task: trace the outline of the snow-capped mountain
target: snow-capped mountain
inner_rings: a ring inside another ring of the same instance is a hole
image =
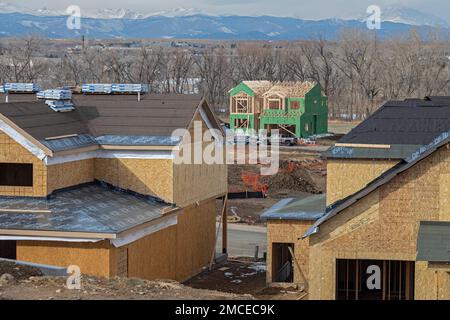
[[[93,9],[82,10],[82,17],[96,19],[143,19],[154,16],[173,17],[185,17],[197,15],[211,15],[198,8],[185,8],[179,7],[171,10],[152,12],[143,12],[130,9],[120,8],[114,9],[106,8],[91,10]],[[0,13],[21,13],[38,16],[64,16],[68,14],[64,10],[52,10],[45,8],[33,9],[4,2],[0,2]]]
[[[428,13],[423,12],[415,9],[404,7],[392,6],[382,8],[381,17],[382,17],[382,21],[386,21],[413,25],[420,26],[448,27],[448,22],[441,18],[435,15]]]
[[[407,7],[401,6],[388,6],[384,7],[381,7],[381,22],[388,22],[406,24],[416,26],[448,27],[449,27],[449,23],[445,20],[433,14],[424,12],[419,10]],[[356,13],[351,15],[343,16],[342,19],[348,20],[357,19],[355,20],[365,21],[369,15],[367,14]]]
[[[354,29],[367,30],[366,24],[362,18],[356,19],[339,19],[335,18],[319,20],[307,20],[291,17],[262,16],[212,15],[197,9],[187,9],[179,8],[168,11],[148,13],[144,13],[126,9],[107,9],[88,11],[82,11],[81,30],[67,29],[67,15],[65,11],[54,11],[44,8],[40,10],[32,10],[14,5],[0,2],[0,37],[17,37],[32,34],[38,34],[43,37],[54,38],[78,38],[82,35],[94,38],[149,38],[222,39],[249,40],[294,40],[308,39],[312,36],[319,35],[327,39],[336,39],[341,29]],[[442,22],[429,16],[421,15],[416,12],[391,10],[381,14],[385,22],[380,30],[376,30],[379,38],[408,33],[415,27],[420,34],[427,38],[433,21],[442,26]],[[436,29],[444,35],[449,35],[449,27]]]

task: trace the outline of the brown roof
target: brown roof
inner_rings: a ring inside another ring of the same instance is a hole
[[[40,140],[50,137],[74,134],[86,134],[90,132],[78,112],[67,112],[65,113],[55,112],[46,105],[44,101],[33,101],[29,102],[0,103],[0,114],[4,116],[34,138]]]
[[[72,100],[76,107],[76,112],[80,114],[92,135],[96,136],[107,135],[135,135],[158,136],[170,136],[175,129],[183,128],[187,128],[193,118],[194,114],[202,99],[202,95],[185,95],[177,94],[161,95],[151,94],[141,96],[141,101],[138,101],[136,95],[80,95],[74,94]]]
[[[48,107],[44,101],[39,101],[0,103],[0,113],[34,138],[40,140],[51,137],[79,134],[89,134],[96,137],[106,135],[135,136],[170,136],[175,129],[188,128],[202,99],[202,95],[185,95],[171,94],[163,95],[149,94],[141,96],[141,101],[137,101],[137,95],[90,95],[74,94],[72,100],[75,106],[75,110],[71,112],[55,112]],[[214,124],[215,119],[208,110],[207,115]]]
[[[27,93],[19,94],[9,93],[8,98],[10,103],[11,102],[19,102],[36,101],[38,100],[35,93]],[[2,93],[0,93],[0,103],[2,103],[6,102],[6,94]]]

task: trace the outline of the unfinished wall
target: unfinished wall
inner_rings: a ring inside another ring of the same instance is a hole
[[[168,202],[173,203],[173,165],[172,160],[168,159],[95,159],[94,169],[95,171],[95,178],[121,188],[134,191],[139,193],[158,197]]]
[[[22,163],[33,164],[33,187],[28,187],[0,186],[0,195],[7,196],[20,196],[41,197],[47,195],[47,171],[45,165],[31,153],[4,133],[0,131],[0,162],[11,163]]]
[[[174,202],[179,206],[183,206],[224,194],[227,192],[227,166],[215,164],[213,165],[202,164],[196,165],[195,164],[187,165],[174,165]]]
[[[431,265],[427,262],[419,261],[421,262],[416,262],[415,269],[416,281],[415,296],[416,300],[450,300],[450,268],[448,265],[442,267],[438,265],[437,266]]]
[[[293,268],[294,266],[294,283],[304,284],[304,280],[301,273],[302,272],[308,280],[309,264],[309,238],[305,239],[299,239],[300,235],[305,233],[313,223],[313,221],[307,221],[269,220],[267,224],[267,240],[268,246],[267,267],[266,280],[268,284],[272,282],[272,264],[273,260],[272,253],[272,243],[294,243],[294,250],[295,258],[300,266],[301,272],[298,268],[294,260]]]
[[[43,264],[53,265],[63,267],[67,267],[71,265],[76,265],[80,267],[82,273],[94,275],[101,277],[108,277],[112,275],[110,268],[110,246],[109,241],[103,241],[96,243],[52,242],[48,241],[17,241],[17,259],[19,260]]]
[[[76,161],[60,164],[55,165],[47,166],[47,170],[48,174],[47,183],[48,187],[47,188],[49,194],[56,190],[78,185],[85,183],[92,182],[94,179],[94,159],[88,159],[86,160]]]
[[[444,147],[416,165],[393,179],[388,183],[321,225],[318,233],[310,237],[310,299],[335,299],[335,266],[337,258],[352,259],[399,260],[414,261],[416,257],[416,244],[420,220],[438,220],[443,216],[441,212],[448,212],[450,208],[446,207],[440,208],[442,201],[440,201],[441,190],[447,191],[449,181],[440,178],[450,173],[450,151],[448,147]],[[433,275],[434,271],[420,269],[421,265],[416,276],[415,297],[419,299],[429,297],[429,287],[420,284],[429,282],[422,280]],[[450,291],[450,287],[438,289]]]
[[[354,193],[361,189],[384,172],[396,165],[398,162],[397,160],[365,159],[327,159],[327,206]]]
[[[186,280],[201,271],[203,267],[209,264],[215,243],[215,223],[216,212],[215,199],[211,199],[200,204],[191,206],[180,211],[178,219],[178,224],[147,236],[121,248],[114,248],[107,240],[96,243],[81,243],[38,241],[17,241],[17,260],[66,267],[70,265],[78,265],[83,273],[103,277],[124,276],[148,279],[172,279],[180,281]]]
[[[190,145],[187,140],[183,145],[183,149],[178,156],[184,157],[184,153],[190,150],[190,164],[174,164],[173,174],[174,180],[174,190],[173,194],[175,203],[179,206],[184,206],[227,193],[228,188],[227,175],[227,166],[225,163],[225,150],[220,146],[208,149],[211,145],[211,142],[203,142],[201,137],[196,136],[194,129],[195,122],[201,123],[201,130],[202,136],[208,129],[207,125],[203,120],[198,111],[194,116],[193,121],[188,129],[191,138]],[[203,160],[201,164],[194,164],[194,151],[197,145],[200,148],[206,153],[214,157],[218,155],[221,159],[219,163],[207,164]],[[195,187],[192,185],[195,181]]]
[[[210,261],[215,242],[215,218],[216,214],[215,199],[200,204],[200,206],[193,205],[193,206],[183,209],[178,217],[178,224],[141,239],[127,246],[128,250],[128,276],[149,279],[174,279],[180,281],[185,281],[202,270]]]

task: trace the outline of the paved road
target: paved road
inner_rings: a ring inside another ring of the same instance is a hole
[[[229,256],[245,256],[254,257],[255,253],[255,247],[259,245],[259,257],[263,256],[264,252],[267,252],[267,237],[266,233],[267,231],[265,227],[241,225],[242,224],[228,224],[228,250]],[[217,246],[218,253],[222,251],[222,235],[220,231]]]

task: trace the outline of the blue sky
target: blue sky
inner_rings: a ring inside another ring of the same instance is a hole
[[[255,15],[268,14],[280,16],[292,16],[309,19],[318,19],[332,17],[345,17],[364,14],[367,7],[370,5],[388,6],[393,5],[404,6],[420,10],[425,12],[434,14],[450,21],[450,5],[449,0],[193,0],[128,0],[126,1],[120,0],[6,0],[0,0],[4,2],[10,2],[15,4],[33,8],[40,8],[45,6],[51,9],[62,9],[72,4],[78,5],[83,9],[116,8],[125,7],[136,10],[147,12],[153,12],[173,9],[177,7],[192,8],[199,8],[209,13],[218,14],[224,14]]]

